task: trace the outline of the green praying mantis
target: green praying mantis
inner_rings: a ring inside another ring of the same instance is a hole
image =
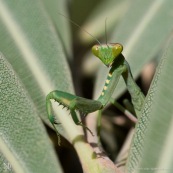
[[[131,98],[137,118],[139,118],[140,114],[144,101],[145,98],[143,93],[142,93],[140,88],[139,88],[135,82],[131,73],[130,67],[128,63],[125,59],[122,53],[123,49],[122,45],[118,43],[113,43],[109,44],[98,44],[93,46],[92,49],[92,53],[97,57],[108,67],[110,67],[110,69],[102,91],[98,99],[97,100],[93,100],[80,97],[72,94],[57,90],[51,92],[47,95],[46,100],[46,105],[48,117],[50,121],[54,127],[58,135],[60,135],[59,134],[55,127],[56,122],[54,116],[52,112],[52,107],[51,102],[52,98],[54,100],[68,109],[69,109],[71,115],[73,120],[76,125],[80,125],[82,126],[92,133],[88,127],[83,124],[82,123],[79,119],[77,115],[77,111],[86,114],[97,111],[97,110],[101,110],[105,107],[108,102],[111,102],[111,97],[114,91],[119,80],[120,76],[122,76],[124,80],[128,90],[131,96]],[[60,138],[59,141],[60,143]]]
[[[82,126],[92,134],[91,130],[80,121],[77,115],[77,111],[86,115],[90,113],[94,112],[98,110],[101,111],[105,107],[108,102],[114,103],[114,98],[113,100],[112,95],[118,83],[120,76],[122,76],[124,80],[128,90],[131,96],[131,100],[137,117],[138,119],[145,99],[144,94],[143,94],[133,78],[128,62],[125,59],[122,53],[124,47],[119,43],[113,43],[107,44],[107,35],[106,38],[106,44],[101,44],[97,38],[92,35],[73,21],[62,14],[58,13],[60,15],[64,17],[78,27],[95,39],[99,44],[92,46],[92,53],[102,61],[104,65],[110,68],[105,84],[101,93],[97,100],[93,100],[80,97],[63,91],[55,90],[49,93],[46,98],[46,108],[49,120],[57,133],[58,137],[58,142],[60,146],[60,135],[55,126],[55,124],[58,124],[55,119],[55,116],[53,115],[52,106],[51,100],[54,100],[65,107],[69,110],[73,120],[76,125]],[[106,32],[106,19],[105,21],[105,34]]]

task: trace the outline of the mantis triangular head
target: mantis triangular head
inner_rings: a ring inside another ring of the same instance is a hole
[[[92,47],[92,53],[102,61],[106,66],[110,67],[112,64],[121,53],[123,50],[123,46],[121,44],[117,43],[111,43],[111,44],[95,45]]]

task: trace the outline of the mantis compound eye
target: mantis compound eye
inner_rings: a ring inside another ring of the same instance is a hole
[[[99,45],[94,45],[92,48],[92,52],[97,58],[99,55],[99,51],[101,50],[99,50],[101,46]]]
[[[113,44],[112,45],[112,54],[115,58],[113,59],[115,60],[117,56],[118,58],[118,56],[123,50],[123,46],[121,44],[117,43]]]

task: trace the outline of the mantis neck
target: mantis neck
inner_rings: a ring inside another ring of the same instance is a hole
[[[104,107],[107,103],[108,103],[112,95],[119,80],[119,79],[122,74],[122,73],[126,71],[126,66],[124,64],[124,60],[125,60],[122,54],[120,54],[117,58],[112,65],[112,66],[107,77],[105,84],[101,93],[101,94],[97,100],[98,101],[100,101]]]

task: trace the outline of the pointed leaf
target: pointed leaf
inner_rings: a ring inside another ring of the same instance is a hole
[[[171,173],[173,168],[172,165],[173,160],[172,155],[173,151],[172,147],[173,143],[172,137],[173,129],[173,108],[172,104],[173,96],[173,79],[171,75],[172,74],[173,54],[173,41],[172,37],[168,47],[166,49],[156,73],[146,98],[146,102],[142,111],[142,115],[136,128],[136,134],[135,134],[131,148],[127,166],[127,172],[131,173],[132,172],[145,172],[145,170],[157,172],[164,172]]]
[[[17,173],[38,172],[46,173],[51,172],[62,172],[61,168],[54,153],[53,148],[46,134],[46,131],[40,119],[37,114],[33,104],[21,83],[13,70],[9,64],[5,60],[0,52],[0,55],[0,111],[0,155],[2,154],[0,162],[3,163],[3,171],[7,170],[11,172],[12,170]],[[3,159],[4,156],[8,162]]]
[[[69,58],[70,57],[71,59],[72,55],[72,52],[71,47],[72,49],[71,42],[71,34],[69,25],[70,25],[69,21],[59,14],[60,13],[68,17],[68,13],[67,8],[68,2],[65,0],[61,1],[53,0],[46,1],[48,0],[43,0],[44,5],[47,10],[49,15],[52,20],[53,24],[55,27],[58,33],[59,37],[62,41],[64,50],[67,50],[65,51]]]

